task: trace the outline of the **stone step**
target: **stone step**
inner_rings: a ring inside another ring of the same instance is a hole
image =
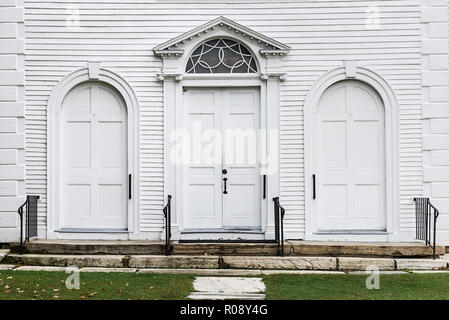
[[[83,255],[129,255],[133,254],[138,255],[160,255],[165,254],[165,242],[157,241],[132,241],[100,240],[96,241],[86,240],[43,240],[35,240],[25,243],[23,253],[38,254],[60,254]],[[10,243],[10,250],[14,253],[20,253],[21,249],[19,243]]]
[[[6,255],[10,253],[10,250],[6,249],[0,249],[0,262],[2,262],[2,261]]]
[[[445,259],[432,259],[380,258],[352,257],[301,257],[289,256],[285,257],[273,256],[208,256],[180,255],[174,256],[152,255],[64,255],[42,254],[9,254],[4,257],[2,264],[25,266],[42,266],[65,267],[72,266],[85,267],[148,269],[206,269],[229,270],[236,269],[247,270],[310,270],[345,271],[386,270],[442,270],[447,268],[449,260]]]
[[[44,254],[8,254],[1,263],[29,266],[43,266],[66,267],[70,266],[85,267],[99,267],[118,268],[126,266],[126,256],[122,255],[66,255]]]
[[[414,257],[419,258],[432,256],[432,249],[421,242],[397,243],[375,242],[334,242],[312,241],[301,241],[287,240],[285,244],[285,256],[318,256],[341,257]],[[72,240],[35,240],[25,244],[24,253],[35,254],[61,254],[84,255],[165,255],[165,242],[157,241],[112,241]],[[279,247],[274,243],[184,243],[172,242],[173,255],[202,255],[233,256],[277,256]],[[20,246],[16,243],[11,243],[10,248],[13,253],[20,253]],[[436,255],[443,255],[445,251],[445,246],[436,246]]]
[[[321,256],[332,256],[336,257],[340,256],[359,257],[431,257],[433,254],[433,249],[425,245],[421,242],[338,242],[316,241],[297,241],[291,240],[287,242],[290,244],[291,255],[297,255],[312,256],[316,255]],[[440,245],[441,246],[436,246],[436,255],[443,255],[445,252],[445,247]]]

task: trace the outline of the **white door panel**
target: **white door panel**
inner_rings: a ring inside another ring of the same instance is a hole
[[[222,223],[221,210],[222,204],[221,191],[222,193],[221,182],[218,178],[221,173],[221,167],[219,163],[214,163],[214,157],[217,156],[221,157],[221,148],[205,138],[205,133],[209,130],[217,128],[221,131],[221,99],[219,91],[209,90],[190,90],[184,94],[185,104],[184,126],[190,136],[190,148],[188,163],[184,165],[183,217],[184,227],[193,229],[200,228],[219,228]]]
[[[257,130],[260,125],[260,116],[259,91],[255,89],[227,89],[223,88],[209,89],[188,89],[184,94],[184,127],[191,136],[191,153],[189,157],[190,163],[184,166],[183,219],[183,227],[189,229],[256,229],[261,227],[260,198],[260,179],[258,165],[258,151]],[[224,184],[223,177],[227,179],[226,183],[227,194],[224,193]],[[217,135],[207,134],[210,129],[214,130]],[[228,172],[223,174],[223,168]]]
[[[316,197],[314,204],[317,220],[317,231],[360,230],[385,230],[386,226],[385,211],[385,163],[384,112],[382,101],[372,89],[361,83],[354,81],[345,81],[334,85],[325,91],[313,116],[314,122],[314,139],[313,172],[316,176]]]
[[[222,176],[228,178],[228,193],[223,196],[223,223],[225,228],[234,228],[247,229],[260,228],[261,224],[260,203],[260,176],[258,162],[258,140],[257,133],[260,126],[260,111],[259,94],[258,90],[250,89],[237,89],[231,90],[227,89],[222,91],[224,104],[223,109],[223,124],[225,137],[224,148],[224,163],[223,167],[227,170],[227,174]]]
[[[60,164],[61,176],[61,227],[69,229],[127,229],[127,117],[125,105],[117,93],[112,89],[104,85],[89,83],[80,86],[72,90],[65,99],[62,106],[62,127]]]

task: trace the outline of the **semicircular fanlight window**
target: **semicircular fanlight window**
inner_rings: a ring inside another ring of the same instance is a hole
[[[248,49],[239,43],[228,39],[215,39],[202,43],[192,54],[187,63],[185,72],[189,74],[220,73],[257,73],[257,67],[255,59]]]

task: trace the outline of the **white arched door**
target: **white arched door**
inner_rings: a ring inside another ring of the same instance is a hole
[[[107,85],[95,82],[90,82],[75,87],[64,99],[61,110],[59,157],[59,170],[60,188],[59,192],[60,206],[59,210],[61,230],[82,230],[87,229],[94,230],[127,229],[128,224],[127,147],[127,110],[122,98],[116,90]]]
[[[386,230],[385,159],[385,113],[382,101],[376,92],[370,87],[358,81],[342,81],[331,86],[322,95],[317,106],[312,115],[313,122],[312,155],[312,181],[314,185],[312,207],[316,225],[316,232],[345,232],[381,230]]]

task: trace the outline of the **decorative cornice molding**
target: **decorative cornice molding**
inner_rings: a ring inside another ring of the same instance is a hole
[[[274,50],[264,49],[266,50],[262,49],[260,50],[260,54],[266,57],[271,56],[285,56],[288,52],[288,50],[278,50],[272,49]]]
[[[160,57],[178,57],[183,55],[184,51],[185,50],[154,50],[155,54]]]
[[[178,57],[183,55],[184,50],[180,49],[185,43],[199,37],[208,35],[206,34],[218,28],[225,30],[231,34],[239,34],[240,37],[246,38],[261,47],[260,53],[265,56],[270,55],[286,55],[290,49],[290,47],[264,35],[257,32],[226,18],[221,16],[205,24],[178,36],[155,47],[153,50],[155,54],[161,57]]]

